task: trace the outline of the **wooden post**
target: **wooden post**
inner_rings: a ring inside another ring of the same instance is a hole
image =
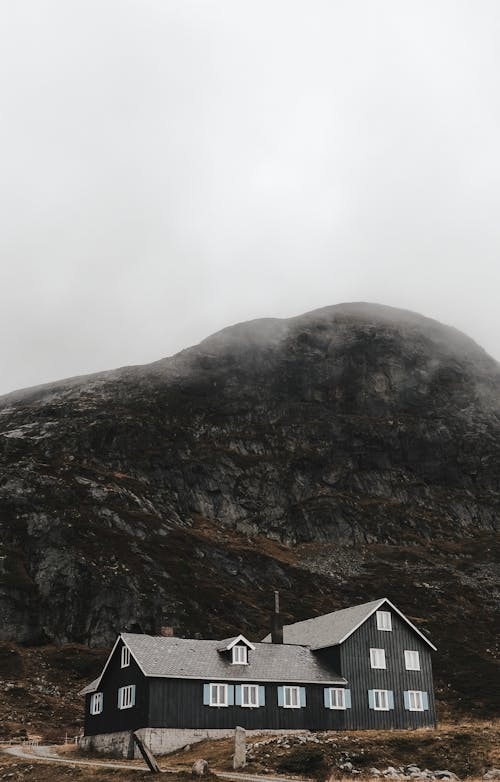
[[[134,731],[133,738],[139,749],[143,758],[148,766],[150,771],[153,773],[161,773],[161,769],[159,767],[155,757],[151,751],[143,742],[138,735]]]

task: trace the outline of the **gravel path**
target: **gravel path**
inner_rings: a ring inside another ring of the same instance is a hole
[[[143,772],[147,770],[145,766],[138,766],[116,762],[68,759],[58,756],[56,749],[50,746],[41,745],[30,747],[29,751],[20,746],[5,747],[4,751],[12,755],[23,759],[71,765],[79,765],[117,769],[123,769]],[[291,778],[262,775],[256,775],[234,772],[214,771],[219,777],[237,782],[310,782],[297,778]],[[172,767],[161,770],[165,773],[177,773],[184,769]]]

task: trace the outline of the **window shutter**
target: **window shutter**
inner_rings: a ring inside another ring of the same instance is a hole
[[[304,687],[300,687],[300,706],[305,708],[306,704],[306,688]]]
[[[351,708],[351,690],[349,689],[345,689],[345,708]]]
[[[136,685],[133,685],[131,689],[131,705],[133,706],[135,705],[136,697]]]
[[[404,706],[406,710],[409,710],[410,708],[410,698],[409,693],[408,691],[404,691]]]
[[[278,686],[277,691],[278,689],[278,706],[283,707],[284,705],[284,690],[283,686]]]
[[[369,707],[370,709],[374,709],[375,703],[374,694],[373,690],[368,690],[368,697]]]
[[[122,690],[122,688],[119,688],[118,691],[118,704],[117,702],[118,708],[121,708]]]
[[[210,684],[204,684],[203,687],[204,691],[203,698],[203,704],[206,705],[210,705]]]
[[[234,705],[234,685],[228,685],[227,688],[227,700],[228,706],[230,706]]]
[[[390,710],[394,709],[394,696],[393,691],[387,691],[388,705]]]
[[[265,686],[259,686],[259,706],[265,706]]]
[[[324,688],[324,704],[325,708],[331,708],[330,692],[330,688]]]
[[[423,709],[425,710],[429,710],[429,702],[428,693],[426,692],[422,692],[422,699]]]

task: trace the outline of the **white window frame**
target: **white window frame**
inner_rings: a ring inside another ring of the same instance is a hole
[[[424,712],[423,695],[422,691],[417,691],[409,690],[408,695],[409,711],[420,712]]]
[[[419,652],[416,650],[404,650],[405,664],[406,670],[421,671]]]
[[[241,645],[235,645],[232,649],[232,664],[239,664],[248,665],[248,649],[246,646],[239,644]]]
[[[251,684],[241,684],[241,706],[247,708],[258,708],[260,704],[259,703],[259,685]],[[255,697],[255,703],[252,703],[252,692]],[[245,699],[247,701],[245,704]]]
[[[228,685],[223,683],[209,683],[209,705],[217,707],[228,707]]]
[[[92,695],[90,701],[90,715],[96,715],[102,713],[103,709],[103,692],[97,692]]]
[[[392,631],[392,617],[390,611],[381,610],[376,612],[377,624],[377,629],[383,631]]]
[[[135,696],[136,684],[121,687],[118,691],[118,708],[121,710],[132,708],[135,704]]]
[[[283,704],[284,708],[301,708],[300,687],[298,686],[288,686],[284,685],[283,688]]]
[[[346,710],[345,699],[345,688],[329,688],[330,709],[341,710]]]
[[[130,649],[125,645],[122,646],[121,655],[121,668],[129,667],[130,663]]]
[[[370,648],[370,663],[372,669],[387,669],[385,653],[385,649],[381,648]]]
[[[385,690],[373,689],[373,696],[374,710],[379,711],[390,711],[389,700],[389,691]],[[379,705],[377,705],[377,697],[379,700]]]

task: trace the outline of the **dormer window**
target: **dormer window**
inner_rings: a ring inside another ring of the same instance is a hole
[[[248,647],[241,645],[235,645],[232,649],[232,664],[248,664]]]

